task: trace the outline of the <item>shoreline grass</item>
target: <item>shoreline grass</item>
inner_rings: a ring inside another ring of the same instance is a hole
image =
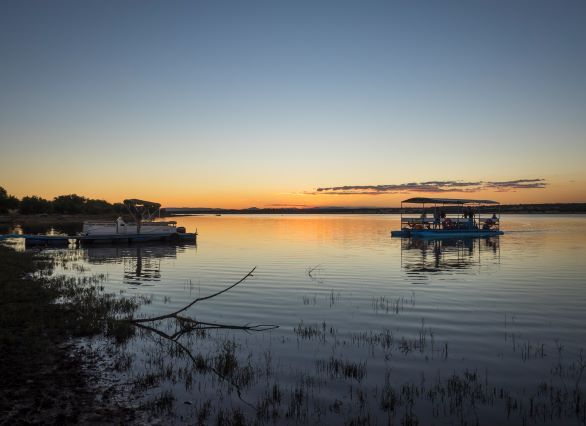
[[[111,321],[121,315],[128,315],[136,309],[137,303],[126,299],[116,299],[100,291],[99,277],[80,279],[51,276],[53,260],[37,252],[18,252],[8,247],[0,246],[0,417],[9,424],[22,423],[45,423],[56,424],[81,422],[85,420],[98,421],[128,422],[135,418],[133,410],[120,407],[110,407],[96,401],[95,390],[88,382],[87,362],[93,357],[84,357],[84,353],[76,348],[73,338],[108,334],[119,340],[129,334],[129,330],[117,328],[112,325],[124,323]]]

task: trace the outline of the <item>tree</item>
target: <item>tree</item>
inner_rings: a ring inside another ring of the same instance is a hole
[[[123,203],[114,203],[113,206],[112,205],[114,211],[121,216],[127,213],[128,211],[126,207]]]
[[[52,209],[52,205],[50,201],[37,196],[26,196],[21,199],[20,205],[20,214],[31,214],[50,213]]]
[[[94,199],[87,199],[85,205],[85,209],[86,213],[91,214],[107,214],[113,212],[113,205],[104,200]]]
[[[8,194],[6,190],[2,187],[0,187],[0,213],[7,213],[9,210],[18,209],[20,203],[18,199],[14,196]]]
[[[85,212],[85,208],[86,198],[75,194],[68,195],[62,195],[54,198],[53,203],[53,209],[56,213],[69,214],[77,214]]]

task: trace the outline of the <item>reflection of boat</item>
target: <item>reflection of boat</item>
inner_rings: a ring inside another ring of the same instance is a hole
[[[123,282],[127,284],[136,285],[142,285],[148,282],[156,281],[160,281],[162,276],[161,267],[161,263],[166,259],[176,259],[178,254],[184,251],[188,245],[166,244],[152,244],[147,243],[143,244],[126,246],[115,245],[115,246],[94,245],[83,249],[84,253],[84,259],[91,264],[121,264],[123,267]]]
[[[84,249],[83,259],[90,264],[118,264],[126,262],[126,259],[131,259],[145,257],[156,259],[164,259],[162,258],[174,259],[177,257],[177,253],[192,245],[161,244],[155,243],[147,243],[136,245],[105,245],[89,246]]]
[[[484,262],[498,262],[500,258],[499,236],[487,237],[453,239],[445,238],[434,239],[420,238],[402,238],[401,243],[401,264],[403,269],[415,273],[433,273],[448,272],[477,266]]]
[[[482,210],[489,206],[498,208],[499,202],[487,200],[432,198],[417,197],[401,201],[401,213],[400,230],[391,232],[391,236],[396,237],[431,238],[444,238],[477,237],[501,235],[504,233],[500,229],[500,212],[493,211],[491,215],[485,213],[485,217],[481,216]],[[403,204],[417,204],[421,207],[411,208],[404,208]],[[428,206],[426,211],[426,203]]]

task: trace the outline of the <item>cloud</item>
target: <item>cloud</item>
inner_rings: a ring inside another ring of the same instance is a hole
[[[545,179],[537,178],[535,179],[521,179],[506,181],[437,181],[415,182],[398,184],[376,185],[354,185],[330,187],[321,187],[306,193],[316,195],[320,194],[331,195],[372,195],[420,193],[475,192],[486,190],[491,190],[499,192],[506,192],[527,189],[544,189],[547,185]]]
[[[486,182],[486,188],[489,188],[501,190],[528,189],[541,189],[545,188],[547,184],[544,179],[519,179],[519,180],[496,182]]]

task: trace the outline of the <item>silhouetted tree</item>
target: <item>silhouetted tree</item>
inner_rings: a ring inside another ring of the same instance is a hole
[[[106,201],[105,200],[91,199],[87,199],[85,205],[85,212],[89,214],[103,214],[112,213],[114,210],[114,206]]]
[[[86,198],[75,194],[68,195],[62,195],[54,198],[53,203],[53,209],[56,213],[69,214],[77,214],[85,212],[85,208]]]
[[[112,207],[113,207],[113,209],[117,214],[122,215],[128,213],[126,206],[122,203],[114,203]]]
[[[20,210],[19,208],[21,214],[29,214],[50,213],[52,210],[52,204],[50,201],[37,196],[26,196],[21,199],[20,205]]]
[[[0,187],[0,213],[5,213],[9,211],[9,210],[18,209],[20,203],[18,199],[14,196],[8,194],[6,190],[2,187]]]

